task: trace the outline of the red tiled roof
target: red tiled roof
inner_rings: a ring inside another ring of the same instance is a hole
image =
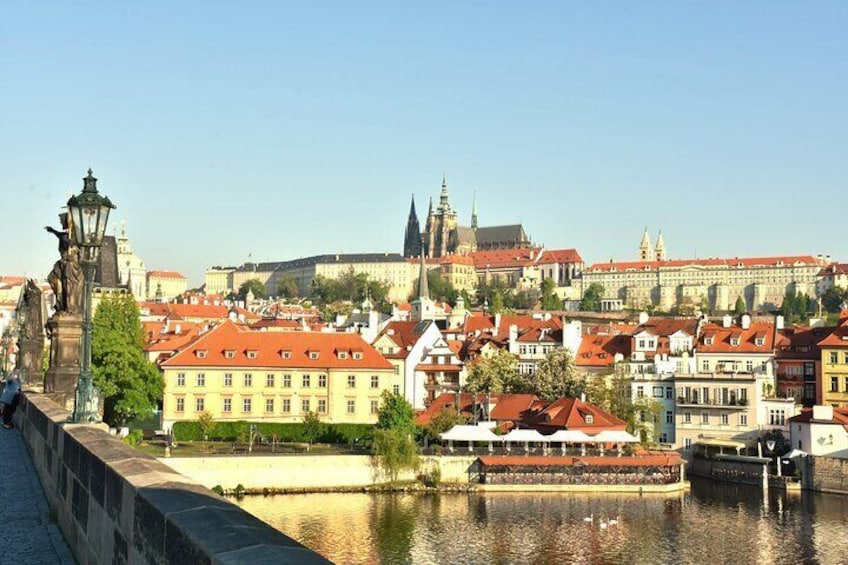
[[[301,323],[297,320],[273,318],[273,319],[264,318],[251,324],[250,327],[254,329],[273,328],[280,328],[284,329],[297,330],[302,327]]]
[[[365,342],[359,334],[350,333],[300,332],[269,332],[257,331],[226,321],[198,338],[194,343],[180,351],[162,364],[166,367],[198,366],[203,367],[279,367],[329,369],[392,369],[391,364],[372,347]],[[362,359],[356,360],[351,354],[340,360],[335,351],[362,351]],[[245,354],[249,351],[256,351],[256,358],[250,358]],[[225,351],[236,351],[232,359],[225,355]],[[290,358],[285,360],[281,354],[284,350],[290,353]],[[310,358],[309,352],[318,352],[317,360]],[[205,352],[204,356],[199,356],[197,352]]]
[[[841,275],[848,275],[848,263],[833,263],[823,268],[817,275],[821,277],[838,274]]]
[[[517,341],[522,342],[531,342],[535,343],[542,342],[547,342],[562,343],[562,322],[557,318],[550,318],[552,319],[541,321],[534,321],[534,324],[519,334]]]
[[[791,423],[809,423],[813,421],[813,410],[810,408],[804,408],[801,413],[786,420]],[[833,408],[833,418],[830,423],[835,424],[848,425],[848,408]],[[822,423],[822,420],[815,420],[815,422]]]
[[[774,325],[770,322],[752,322],[747,330],[737,326],[725,328],[721,325],[713,323],[707,324],[703,327],[703,331],[698,343],[698,352],[702,354],[717,353],[774,353]],[[739,337],[739,346],[731,345],[731,337]],[[756,345],[755,341],[757,336],[763,337],[763,345]],[[712,345],[706,345],[706,337],[712,337],[713,341]]]
[[[520,421],[532,414],[534,404],[540,400],[535,395],[529,394],[490,394],[489,399],[494,405],[489,417],[496,421]],[[442,393],[429,405],[427,409],[416,417],[416,423],[420,425],[426,425],[432,417],[447,408],[456,409],[457,397],[456,393]],[[468,417],[473,414],[474,395],[467,393],[460,393],[459,398],[460,413]],[[476,402],[478,406],[486,402],[486,394],[479,392],[476,396]]]
[[[842,325],[832,329],[834,330],[822,340],[817,343],[820,348],[839,348],[848,347],[848,325]]]
[[[386,358],[396,358],[405,359],[409,353],[408,348],[413,347],[424,333],[418,333],[414,331],[419,322],[413,321],[391,321],[386,326],[378,335],[374,342],[384,337],[389,338],[400,350],[393,354],[386,354]]]
[[[173,303],[166,303],[147,302],[140,304],[140,307],[148,310],[151,316],[174,319],[174,317],[184,319],[188,319],[192,318],[213,321],[223,320],[229,318],[229,309],[226,305]],[[260,316],[246,310],[240,308],[236,308],[236,312],[247,320],[259,320]]]
[[[161,278],[186,279],[186,277],[176,271],[158,270],[148,271],[146,274],[147,278],[153,278],[151,277]]]
[[[626,334],[608,335],[601,335],[585,336],[580,343],[579,349],[575,358],[575,365],[583,367],[597,367],[612,366],[615,362],[615,355],[620,353],[625,358],[629,357],[631,352],[631,336]]]
[[[430,371],[435,372],[435,371],[444,372],[460,372],[464,368],[460,365],[442,364],[429,364],[423,363],[416,366],[416,370],[426,372]]]
[[[583,431],[587,433],[594,433],[605,429],[612,430],[623,430],[627,427],[624,421],[592,404],[576,398],[562,398],[555,401],[542,410],[535,419],[533,423],[547,427],[553,427]],[[586,423],[586,415],[592,415],[592,423]]]
[[[655,270],[660,268],[694,266],[709,267],[772,267],[780,265],[790,266],[799,263],[812,266],[821,264],[821,260],[809,255],[800,256],[785,256],[720,259],[722,258],[656,261],[640,261],[618,262],[596,263],[587,268],[586,272],[607,272],[614,271],[618,272],[630,270]]]
[[[453,254],[441,256],[440,261],[441,264],[460,264],[464,265],[473,266],[474,262],[471,257]]]
[[[473,260],[476,269],[511,267],[517,267],[529,265],[538,260],[542,248],[516,248],[514,249],[504,249],[480,251],[471,252],[468,256]]]
[[[668,337],[677,332],[682,331],[692,336],[696,334],[698,322],[696,318],[676,318],[650,317],[647,322],[638,326],[633,332],[634,336],[640,332],[645,331],[652,335]]]
[[[541,259],[537,262],[540,264],[561,263],[583,263],[583,259],[575,249],[562,249],[558,250],[547,250],[543,251]]]
[[[776,351],[776,359],[785,361],[790,360],[820,360],[821,354],[819,343],[830,335],[836,328],[826,327],[815,327],[798,326],[791,328],[787,328],[778,331],[778,339],[775,345]]]

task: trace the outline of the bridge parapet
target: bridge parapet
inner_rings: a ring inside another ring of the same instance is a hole
[[[83,564],[118,563],[222,563],[229,564],[286,563],[325,564],[329,561],[244,511],[239,507],[173,470],[154,458],[139,452],[95,426],[67,424],[69,413],[48,398],[34,393],[24,394],[18,421],[46,496],[65,538],[78,561]]]

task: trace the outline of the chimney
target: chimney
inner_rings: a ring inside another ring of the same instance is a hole
[[[722,327],[725,328],[730,328],[732,324],[732,317],[729,315],[724,315],[722,318]]]
[[[509,339],[510,343],[514,342],[517,339],[518,335],[518,326],[514,324],[513,324],[509,326]]]
[[[580,395],[580,400],[585,403],[586,401],[586,396],[585,392],[582,392]]]
[[[812,420],[832,421],[834,414],[832,406],[816,405],[813,408]]]
[[[775,325],[777,330],[783,330],[785,322],[784,321],[784,317],[781,315],[777,315],[775,319]]]
[[[743,314],[741,318],[741,325],[742,329],[746,329],[746,330],[750,328],[751,320],[751,316],[747,314]]]
[[[494,329],[495,333],[499,332],[501,319],[501,314],[497,313],[494,317],[494,324],[495,328]]]

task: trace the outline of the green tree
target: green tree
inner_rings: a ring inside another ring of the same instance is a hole
[[[132,419],[149,417],[162,401],[163,380],[155,365],[146,359],[144,353],[144,333],[139,318],[139,308],[131,295],[107,295],[100,303],[94,315],[92,330],[92,369],[94,384],[100,390],[103,400],[105,422],[115,426],[122,426]]]
[[[664,409],[662,403],[651,398],[633,399],[632,392],[632,379],[625,374],[620,368],[616,367],[610,375],[594,377],[588,380],[586,391],[587,400],[596,406],[612,414],[626,423],[627,431],[638,437],[645,444],[656,443],[661,428],[659,419]]]
[[[398,429],[410,432],[415,429],[414,418],[414,411],[412,406],[403,395],[386,390],[384,390],[381,396],[381,403],[378,412],[378,420],[376,425],[377,429],[386,430],[393,430]]]
[[[542,283],[541,288],[541,307],[545,310],[562,310],[562,301],[556,294],[556,282],[551,278],[545,278]]]
[[[215,427],[215,422],[211,414],[207,411],[203,411],[198,417],[198,426],[201,431],[204,444],[204,448],[206,448],[208,439]]]
[[[580,311],[600,311],[600,302],[604,295],[605,289],[600,283],[591,283],[585,291],[584,291],[580,306]]]
[[[539,364],[535,374],[524,376],[526,390],[533,392],[543,400],[551,401],[564,397],[576,398],[586,391],[587,381],[578,371],[572,355],[568,349],[558,347],[549,351]]]
[[[784,435],[781,429],[772,429],[763,433],[762,440],[764,455],[773,457],[776,456],[783,456],[791,450],[791,445],[789,440]],[[767,452],[767,442],[770,440],[775,441],[775,446],[773,452]]]
[[[254,278],[246,281],[239,287],[238,294],[239,299],[244,300],[249,292],[252,292],[253,296],[258,299],[265,298],[266,295],[265,286],[259,279]]]
[[[500,291],[496,291],[493,292],[489,310],[491,314],[495,314],[502,313],[505,308],[504,300],[503,296]]]
[[[747,307],[745,301],[742,296],[738,296],[735,303],[734,310],[734,314],[738,316],[747,313]]]
[[[827,289],[821,296],[822,307],[826,312],[833,313],[838,313],[841,311],[842,305],[848,298],[848,291],[841,287],[836,286]]]
[[[428,437],[434,440],[438,440],[441,433],[445,432],[457,425],[465,424],[466,420],[462,415],[458,413],[456,409],[448,408],[444,408],[433,416],[425,427],[425,432]]]
[[[305,441],[310,444],[314,443],[321,434],[321,428],[322,426],[318,414],[309,410],[304,416],[303,423],[303,436]]]
[[[464,389],[470,392],[484,392],[497,394],[504,393],[515,393],[526,392],[521,388],[522,382],[518,373],[518,358],[505,349],[500,349],[490,358],[481,358],[471,364]]]
[[[391,482],[396,482],[400,473],[405,470],[417,471],[420,461],[418,448],[413,435],[413,430],[401,427],[386,429],[375,429],[373,439],[373,452],[379,466],[388,477]]]
[[[446,302],[455,307],[458,292],[450,281],[442,277],[437,270],[430,270],[427,275],[430,297],[434,300]],[[417,280],[415,288],[417,289]]]
[[[276,293],[278,297],[287,298],[296,298],[299,294],[297,280],[293,274],[289,273],[285,273],[277,278],[276,287]]]

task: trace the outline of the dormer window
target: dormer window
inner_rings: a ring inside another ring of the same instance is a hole
[[[337,355],[338,359],[343,360],[347,359],[348,355],[346,351],[337,351]]]
[[[226,359],[234,359],[236,355],[236,351],[234,350],[224,350],[224,355]]]
[[[254,350],[248,350],[246,353],[247,358],[250,359],[256,359],[258,355],[258,351]]]
[[[707,337],[705,340],[705,345],[706,345],[710,346],[714,344],[714,338],[712,337]]]
[[[353,359],[356,360],[362,360],[363,356],[362,352],[353,352]]]
[[[730,342],[731,346],[735,346],[733,347],[739,346],[740,342],[740,338],[738,336],[734,336],[730,338]]]
[[[308,354],[310,360],[315,360],[319,359],[319,352],[317,351],[309,351]]]
[[[280,353],[282,359],[285,360],[290,360],[291,358],[291,351],[289,350],[281,350]]]
[[[758,346],[763,346],[765,342],[765,339],[762,337],[757,337],[755,340],[755,344]]]
[[[588,424],[593,424],[594,422],[594,418],[592,414],[586,414],[584,417],[585,423]]]
[[[195,353],[197,358],[203,359],[207,357],[208,351],[206,350],[196,350]]]

